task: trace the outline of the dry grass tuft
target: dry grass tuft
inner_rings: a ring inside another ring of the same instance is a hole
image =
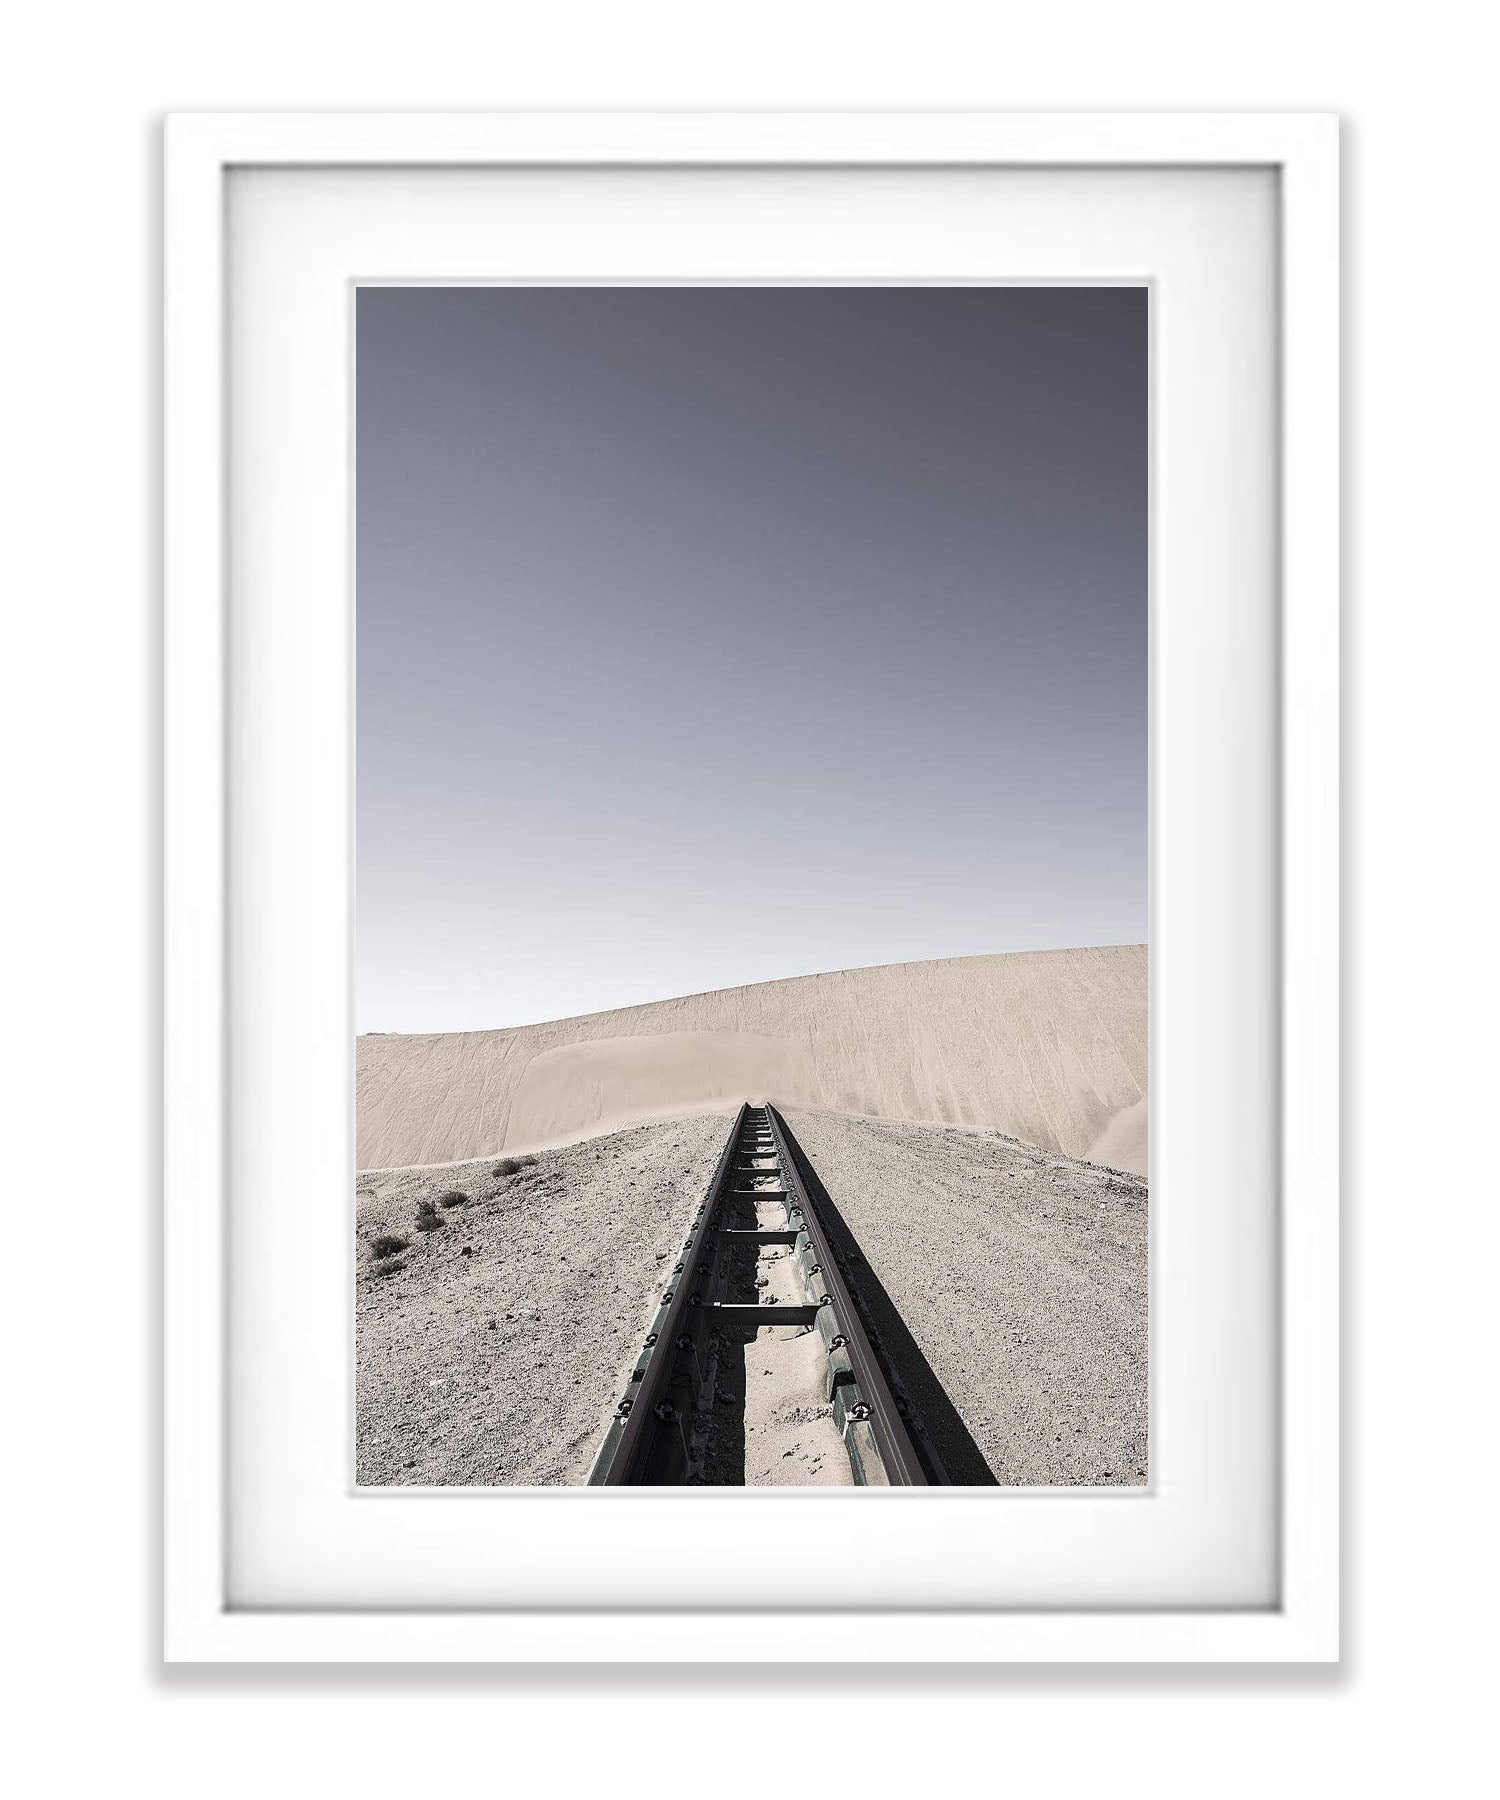
[[[533,1154],[519,1157],[507,1157],[500,1160],[493,1168],[493,1176],[498,1179],[510,1177],[535,1164],[537,1159]]]

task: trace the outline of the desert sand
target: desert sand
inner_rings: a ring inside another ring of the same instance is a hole
[[[691,1215],[709,1185],[731,1118],[727,1113],[646,1124],[538,1156],[534,1163],[501,1173],[496,1159],[437,1169],[396,1170],[359,1178],[356,1206],[356,1474],[360,1485],[548,1485],[582,1483],[647,1329],[664,1266],[680,1245]]]
[[[1147,952],[1143,945],[950,959],[823,974],[701,994],[563,1021],[473,1033],[364,1036],[357,1043],[358,1167],[367,1171],[534,1152],[617,1131],[630,1122],[722,1111],[751,1094],[787,1108],[998,1131],[1056,1153],[1146,1171]]]
[[[1140,1485],[1147,1476],[1147,1183],[1129,1172],[1084,1163],[997,1134],[788,1111],[787,1119],[862,1258],[852,1272],[912,1400],[956,1484]]]
[[[661,1272],[707,1188],[732,1115],[742,1098],[778,1103],[812,1162],[908,1399],[957,1483],[1112,1485],[1145,1481],[1147,1416],[1146,951],[1127,947],[948,960],[805,977],[506,1031],[358,1040],[357,1467],[360,1483],[552,1485],[582,1482],[648,1325]],[[847,1461],[796,1332],[770,1328],[724,1367],[708,1479],[802,1485],[847,1480]]]
[[[648,1326],[662,1274],[708,1185],[730,1121],[727,1111],[641,1124],[511,1166],[508,1160],[363,1175],[357,1202],[357,1478],[362,1485],[550,1485],[582,1483]],[[1147,1194],[1144,1180],[984,1132],[796,1111],[786,1115],[859,1252],[851,1273],[952,1480],[962,1484],[1131,1485],[1147,1476]],[[766,1485],[847,1483],[849,1465],[819,1386],[822,1368],[814,1333],[769,1326],[724,1364],[726,1441],[708,1478]]]

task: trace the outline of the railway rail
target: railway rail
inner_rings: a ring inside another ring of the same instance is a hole
[[[925,1485],[946,1480],[935,1456],[913,1431],[907,1406],[871,1338],[850,1283],[809,1189],[810,1167],[775,1107],[743,1105],[735,1119],[704,1200],[694,1213],[684,1243],[659,1296],[655,1315],[589,1473],[589,1485],[686,1486],[731,1478],[714,1468],[712,1455],[721,1368],[728,1357],[761,1338],[818,1335],[821,1396],[848,1456],[849,1476],[855,1485]]]

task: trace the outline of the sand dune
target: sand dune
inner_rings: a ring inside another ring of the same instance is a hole
[[[1049,1150],[1144,1173],[1146,1168],[1147,950],[1142,945],[953,959],[837,972],[696,995],[584,1017],[497,1031],[361,1037],[357,1047],[358,1165],[363,1169],[407,1167],[547,1148],[611,1132],[632,1121],[710,1111],[748,1096],[797,1109],[998,1130]]]

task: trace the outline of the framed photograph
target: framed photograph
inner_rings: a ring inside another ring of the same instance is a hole
[[[1338,126],[1327,115],[187,115],[167,129],[166,1656],[179,1661],[1329,1661],[1338,1657]]]

